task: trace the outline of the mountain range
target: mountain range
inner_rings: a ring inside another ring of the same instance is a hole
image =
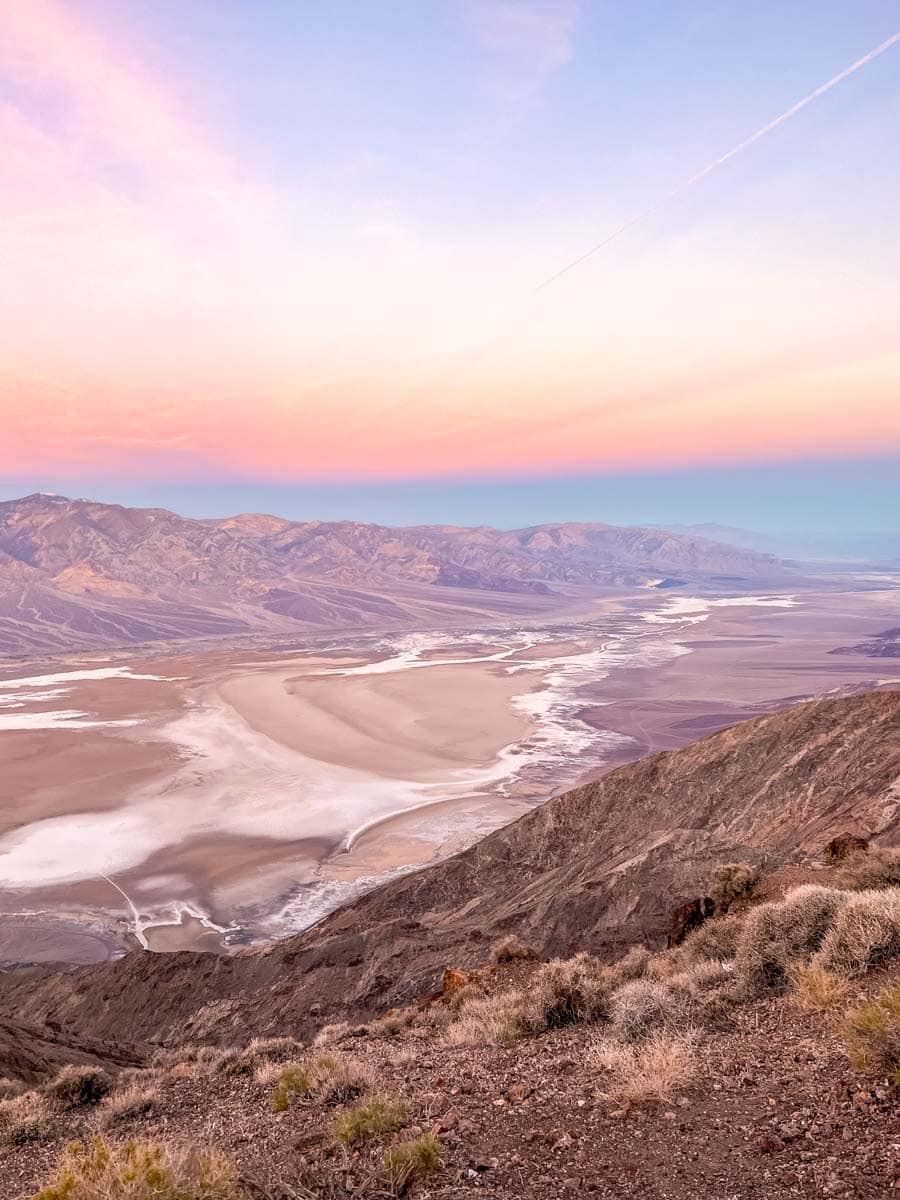
[[[339,629],[391,630],[471,623],[489,615],[550,611],[588,589],[686,583],[735,588],[793,583],[800,577],[776,557],[695,536],[645,528],[623,528],[602,524],[546,524],[515,530],[445,526],[390,527],[352,522],[296,522],[268,515],[245,514],[223,519],[191,519],[160,509],[138,509],[41,493],[0,503],[0,654],[15,655],[224,635]]]

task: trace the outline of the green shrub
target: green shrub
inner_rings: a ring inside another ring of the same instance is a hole
[[[407,1115],[407,1106],[401,1099],[381,1094],[338,1114],[332,1125],[332,1131],[337,1141],[350,1146],[396,1131],[405,1123]]]
[[[383,1157],[384,1166],[395,1195],[403,1195],[417,1182],[441,1168],[441,1142],[433,1135],[428,1133],[416,1139],[400,1143],[388,1148]]]
[[[804,885],[795,889],[781,901],[761,904],[746,915],[738,940],[735,962],[735,976],[749,997],[760,996],[771,990],[781,990],[787,986],[790,970],[795,963],[805,961],[820,947],[839,910],[848,901],[849,893],[816,885]]]
[[[313,1082],[308,1065],[301,1063],[290,1063],[283,1066],[278,1076],[271,1097],[271,1107],[274,1112],[283,1112],[287,1110],[294,1098],[307,1096],[312,1090]]]
[[[246,1200],[250,1196],[239,1186],[237,1170],[231,1161],[217,1152],[194,1147],[176,1148],[157,1143],[132,1141],[118,1145],[96,1136],[88,1147],[78,1142],[70,1144],[58,1164],[51,1180],[32,1196],[30,1200]]]

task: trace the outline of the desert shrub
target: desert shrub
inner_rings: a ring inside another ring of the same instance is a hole
[[[703,962],[727,962],[735,958],[737,944],[745,918],[734,914],[729,914],[708,920],[690,932],[681,944],[653,956],[647,965],[645,974],[652,978],[665,980],[682,973],[696,964]]]
[[[393,1191],[397,1195],[403,1195],[417,1182],[441,1167],[441,1142],[433,1134],[427,1133],[418,1138],[393,1145],[386,1150],[383,1157],[384,1166]]]
[[[88,1146],[75,1142],[70,1144],[60,1160],[50,1181],[32,1196],[30,1200],[243,1200],[250,1197],[239,1185],[237,1169],[230,1160],[216,1151],[194,1147],[178,1148],[151,1142],[131,1141],[118,1145],[96,1136]]]
[[[51,1110],[46,1098],[36,1091],[28,1091],[16,1097],[0,1101],[0,1140],[9,1145],[19,1145],[43,1139],[49,1135],[51,1128]]]
[[[319,1047],[339,1042],[351,1034],[351,1028],[348,1022],[343,1021],[325,1025],[318,1032],[313,1041],[314,1047]]]
[[[759,878],[759,868],[749,863],[729,863],[717,866],[712,873],[708,887],[708,893],[719,913],[725,913],[738,900],[750,895]]]
[[[642,978],[645,974],[652,957],[650,952],[644,945],[635,945],[617,962],[606,968],[605,975],[610,987],[615,987],[623,983]]]
[[[625,1045],[605,1041],[597,1043],[589,1053],[592,1063],[609,1074],[609,1086],[604,1093],[609,1099],[628,1105],[649,1100],[668,1101],[677,1090],[689,1084],[697,1074],[696,1049],[694,1039],[688,1036],[673,1036],[658,1033],[639,1045]]]
[[[849,893],[816,885],[804,885],[793,890],[781,901],[761,904],[747,914],[739,937],[735,962],[735,975],[748,996],[759,996],[770,990],[781,990],[787,985],[789,970],[795,962],[805,961],[819,948],[839,910],[848,901]]]
[[[160,1098],[159,1088],[132,1084],[105,1097],[100,1106],[101,1121],[106,1125],[152,1114],[158,1106]]]
[[[614,993],[611,1000],[611,1032],[623,1042],[634,1043],[644,1041],[656,1033],[673,1030],[686,1022],[689,1000],[685,993],[678,993],[664,983],[656,981],[638,979],[625,984]]]
[[[51,1101],[64,1107],[71,1108],[97,1103],[112,1090],[109,1076],[101,1069],[91,1067],[70,1065],[61,1069],[54,1079],[42,1089]]]
[[[886,1077],[895,1085],[900,1085],[900,984],[892,984],[871,999],[847,1011],[838,1025],[838,1031],[844,1042],[851,1063],[857,1070],[873,1070]]]
[[[21,1083],[8,1077],[0,1077],[0,1101],[13,1098],[20,1095],[26,1090],[24,1084]]]
[[[274,1085],[271,1097],[271,1106],[274,1112],[284,1112],[296,1098],[309,1098],[324,1104],[345,1103],[357,1097],[374,1085],[375,1078],[372,1069],[367,1065],[341,1055],[319,1055],[307,1061],[283,1064],[272,1074],[263,1069],[261,1078]]]
[[[510,934],[497,941],[491,949],[491,957],[493,962],[502,963],[520,960],[534,960],[538,957],[536,951],[515,934]]]
[[[733,970],[730,963],[709,960],[701,960],[669,977],[667,981],[670,988],[696,998],[704,995],[731,982],[733,978]]]
[[[900,889],[853,893],[837,913],[816,957],[817,964],[828,970],[844,975],[853,976],[862,974],[881,963],[900,955]]]
[[[386,1095],[379,1095],[338,1114],[332,1124],[332,1132],[337,1142],[350,1146],[393,1132],[402,1127],[406,1120],[407,1106],[401,1099]]]
[[[882,847],[871,847],[866,851],[853,853],[845,859],[838,874],[840,886],[856,891],[860,891],[900,887],[900,850]]]
[[[307,1096],[312,1089],[312,1080],[308,1066],[303,1063],[290,1063],[281,1067],[271,1097],[271,1107],[274,1112],[282,1112],[287,1110],[294,1098]]]
[[[447,1005],[451,1012],[458,1012],[474,1000],[483,998],[485,994],[483,987],[477,983],[473,982],[465,985],[451,993]]]
[[[224,1074],[232,1075],[253,1074],[259,1066],[268,1061],[281,1063],[294,1060],[305,1048],[302,1042],[290,1037],[254,1038],[244,1049],[223,1051],[215,1062],[214,1069]]]
[[[795,964],[788,972],[792,993],[797,1004],[805,1010],[825,1012],[844,1000],[848,991],[848,984],[846,979],[826,969],[817,962],[812,962],[805,964]]]
[[[524,1014],[526,1003],[524,994],[517,989],[489,997],[477,997],[466,1002],[455,1019],[445,1031],[444,1040],[451,1045],[469,1045],[485,1043],[503,1045],[511,1045],[526,1033]]]
[[[418,1010],[414,1007],[408,1007],[401,1010],[393,1009],[383,1016],[369,1023],[369,1031],[371,1035],[378,1037],[395,1037],[415,1023],[418,1016]]]
[[[567,1025],[606,1019],[609,1013],[609,985],[604,975],[602,965],[591,955],[583,952],[567,960],[553,960],[545,964],[538,970],[530,983],[523,1015],[526,1029],[530,1032],[538,1032]]]

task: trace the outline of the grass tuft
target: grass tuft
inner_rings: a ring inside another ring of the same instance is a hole
[[[796,964],[789,969],[789,978],[794,999],[798,1006],[808,1011],[825,1012],[844,1001],[849,989],[846,979],[826,969],[816,961],[808,964]]]
[[[639,1046],[625,1045],[604,1041],[598,1042],[590,1053],[590,1060],[610,1076],[609,1086],[604,1093],[609,1099],[627,1105],[645,1102],[649,1100],[668,1101],[679,1090],[693,1081],[697,1073],[696,1050],[693,1038],[686,1036],[674,1036],[657,1033]]]
[[[378,1095],[352,1108],[347,1109],[337,1115],[332,1125],[332,1131],[336,1140],[341,1144],[352,1146],[395,1131],[404,1125],[407,1115],[407,1106],[402,1100],[388,1095]]]
[[[416,1139],[396,1144],[386,1150],[383,1158],[384,1166],[394,1194],[398,1196],[405,1195],[415,1183],[425,1178],[441,1167],[441,1142],[433,1134],[427,1133]]]
[[[236,1167],[229,1159],[215,1151],[195,1147],[177,1148],[152,1142],[130,1141],[123,1144],[110,1143],[101,1137],[95,1137],[89,1145],[76,1142],[70,1144],[60,1160],[50,1181],[32,1196],[30,1200],[243,1200],[248,1194],[240,1187]]]

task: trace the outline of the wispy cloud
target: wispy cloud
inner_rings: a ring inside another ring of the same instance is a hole
[[[575,31],[581,9],[581,0],[465,0],[465,15],[468,26],[481,46],[498,57],[505,65],[533,78],[542,78],[568,63],[574,55]]]

